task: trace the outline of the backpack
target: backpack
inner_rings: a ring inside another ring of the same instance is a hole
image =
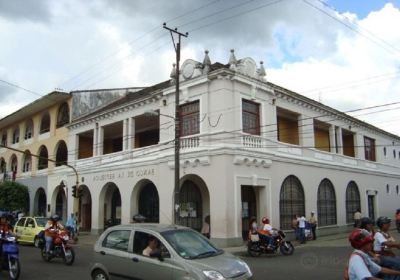
[[[353,255],[357,255],[361,257],[368,269],[369,271],[369,266],[362,255],[361,254],[357,252],[353,252],[350,256],[349,259],[348,264],[346,267],[345,265],[344,272],[344,277],[343,275],[344,280],[350,280],[349,275],[348,269],[349,269],[349,264],[350,260]]]

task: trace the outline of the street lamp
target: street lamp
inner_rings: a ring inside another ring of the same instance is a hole
[[[174,149],[175,147],[174,156],[174,165],[175,169],[174,178],[174,207],[173,212],[175,220],[176,218],[177,212],[179,208],[179,191],[180,183],[179,185],[180,175],[180,143],[179,116],[178,112],[179,108],[176,108],[176,116],[174,117],[169,115],[163,114],[158,111],[154,110],[150,110],[145,112],[144,115],[149,116],[161,116],[159,115],[173,119],[175,123],[175,128]]]

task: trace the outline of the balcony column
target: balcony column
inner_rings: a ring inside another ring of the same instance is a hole
[[[97,156],[98,154],[98,148],[97,150],[98,142],[98,133],[99,127],[97,122],[95,125],[93,136],[93,156]]]
[[[360,134],[361,133],[356,133],[354,137],[355,141],[355,145],[354,143],[355,149],[355,157],[361,159],[365,159],[365,150],[364,135]]]
[[[332,153],[336,153],[336,146],[337,144],[335,138],[335,126],[331,125],[329,127],[329,134],[330,148],[330,152]]]
[[[338,149],[336,150],[338,150],[338,154],[343,154],[343,140],[342,131],[341,127],[337,127],[335,128],[336,134],[336,141],[337,139],[336,144]]]
[[[298,119],[299,131],[299,144],[302,146],[310,148],[314,148],[315,146],[314,123],[313,119],[308,116],[304,115],[300,115]]]
[[[122,146],[123,150],[126,150],[127,149],[129,136],[130,136],[128,130],[128,119],[124,119],[123,122],[123,129]]]
[[[99,156],[103,155],[104,136],[104,128],[100,126],[99,126],[98,130],[97,143],[96,148],[97,146],[97,155]]]
[[[134,149],[135,145],[135,119],[130,117],[128,120],[128,128],[127,126],[128,133],[127,137],[128,136],[126,140],[127,140],[127,149],[130,150]]]

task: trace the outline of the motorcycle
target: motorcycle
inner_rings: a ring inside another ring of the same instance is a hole
[[[70,239],[67,231],[63,230],[54,230],[54,234],[52,247],[49,253],[46,252],[46,242],[44,237],[44,233],[40,234],[40,239],[38,243],[38,247],[40,248],[41,252],[42,259],[47,262],[50,262],[54,258],[62,258],[66,265],[72,265],[75,259],[75,253],[72,247],[67,243]]]
[[[18,247],[16,243],[16,237],[12,236],[10,233],[1,238],[2,254],[0,257],[0,270],[4,270],[8,271],[9,277],[10,279],[15,280],[19,279],[21,268],[19,258],[19,251]],[[0,232],[0,237],[2,234]]]
[[[259,238],[258,233],[254,234],[251,234],[251,238],[248,242],[247,247],[249,255],[253,257],[257,257],[263,254],[274,254],[278,253],[278,249],[282,254],[286,256],[294,254],[294,246],[290,241],[286,241],[284,232],[280,230],[274,230],[272,235],[273,241],[272,246],[269,247],[267,243]]]

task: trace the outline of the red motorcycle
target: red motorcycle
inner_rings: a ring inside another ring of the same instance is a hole
[[[70,239],[67,231],[61,230],[54,230],[54,234],[52,247],[49,253],[46,252],[46,250],[44,234],[41,234],[42,237],[39,243],[39,247],[41,250],[41,256],[44,261],[49,262],[54,258],[62,258],[66,265],[72,265],[74,261],[75,257],[75,253],[72,247],[67,243]]]

